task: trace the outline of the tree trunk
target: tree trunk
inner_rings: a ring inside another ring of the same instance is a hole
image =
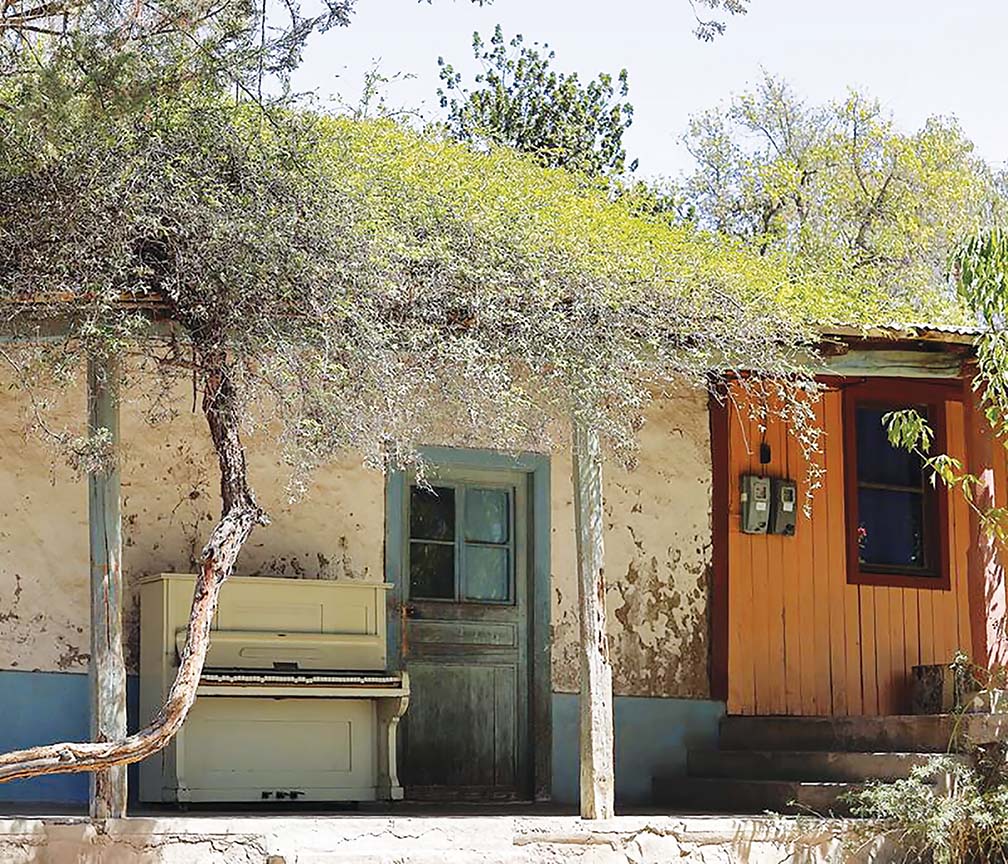
[[[575,418],[573,422],[573,480],[580,618],[580,814],[583,819],[608,819],[614,816],[614,763],[612,673],[606,630],[603,531],[603,508],[600,443],[597,430],[587,427]]]
[[[202,406],[218,457],[221,477],[222,516],[203,550],[195,585],[186,643],[181,653],[178,673],[165,703],[148,725],[135,734],[113,741],[57,743],[0,754],[0,782],[49,774],[95,771],[142,760],[164,748],[181,727],[194,701],[209,643],[210,629],[222,585],[231,574],[240,550],[256,525],[268,523],[247,482],[245,454],[240,440],[237,398],[223,350],[217,349],[203,352],[204,368],[208,369]]]

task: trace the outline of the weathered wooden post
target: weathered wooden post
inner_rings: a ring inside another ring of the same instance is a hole
[[[976,510],[970,507],[969,522],[970,540],[967,558],[967,580],[971,625],[973,662],[985,669],[992,669],[1008,663],[1008,596],[1006,575],[997,542],[987,531],[976,511],[985,512],[997,506],[1005,506],[1002,493],[998,496],[995,472],[997,463],[1004,465],[1004,455],[982,408],[983,392],[974,390],[975,369],[970,364],[965,377],[964,393],[967,455],[966,470],[980,480],[972,492]]]
[[[614,816],[614,768],[612,675],[606,631],[603,532],[603,507],[600,445],[598,431],[574,417],[572,421],[573,436],[572,475],[574,498],[580,619],[580,813],[584,819],[606,819]]]
[[[105,466],[89,474],[90,596],[90,648],[89,679],[91,699],[91,736],[93,741],[122,740],[127,734],[126,699],[126,678],[122,647],[122,607],[123,593],[119,453],[119,390],[120,366],[117,358],[91,357],[88,363],[88,422],[90,437],[106,434],[110,437],[110,457]],[[93,819],[121,818],[126,814],[127,782],[125,765],[92,773],[90,785],[90,814]]]

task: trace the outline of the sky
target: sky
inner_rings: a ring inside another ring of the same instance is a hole
[[[436,0],[430,5],[412,0],[359,0],[352,26],[315,37],[295,78],[295,88],[356,102],[365,72],[377,62],[384,75],[411,75],[390,84],[387,98],[390,105],[419,109],[429,117],[441,116],[437,98],[439,55],[470,75],[478,69],[470,48],[474,29],[488,37],[499,22],[507,36],[522,32],[527,42],[547,42],[556,53],[555,68],[591,78],[603,71],[628,70],[635,122],[623,139],[630,156],[640,159],[639,176],[674,177],[690,169],[690,157],[681,141],[691,114],[721,105],[759,80],[763,70],[784,78],[811,103],[841,98],[851,86],[880,99],[901,129],[916,130],[931,115],[955,116],[983,158],[1000,167],[1008,160],[1008,55],[1008,0],[751,0],[749,14],[728,20],[728,32],[713,43],[700,43],[692,33],[696,23],[688,0],[498,0],[481,9],[463,0]]]

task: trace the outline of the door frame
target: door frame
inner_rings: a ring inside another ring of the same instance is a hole
[[[518,472],[526,476],[528,511],[528,626],[529,736],[532,796],[535,801],[549,801],[551,794],[551,752],[552,748],[550,622],[551,601],[550,590],[550,538],[551,532],[550,461],[548,456],[532,453],[510,454],[492,450],[440,447],[425,447],[420,450],[421,458],[436,472],[437,467]],[[403,582],[402,566],[405,531],[402,502],[407,489],[407,472],[396,470],[388,473],[386,481],[384,563],[385,581],[397,587],[388,593],[387,619],[388,661],[390,669],[402,667],[400,601]]]

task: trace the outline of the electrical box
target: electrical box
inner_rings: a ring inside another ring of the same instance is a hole
[[[794,480],[774,478],[771,483],[771,513],[769,533],[780,535],[794,536],[796,530],[797,504],[797,488]]]
[[[762,534],[767,532],[770,516],[771,482],[769,478],[753,475],[742,475],[741,480],[741,526],[743,533],[754,534]]]

